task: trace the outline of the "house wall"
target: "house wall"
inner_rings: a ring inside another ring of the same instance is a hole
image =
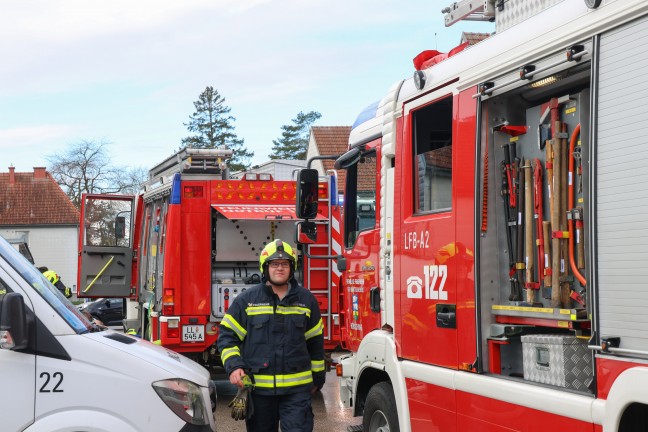
[[[269,162],[248,170],[245,172],[254,173],[267,173],[272,175],[274,180],[281,180],[288,181],[296,179],[296,175],[292,173],[306,167],[306,161],[292,161],[289,163],[283,163],[280,161],[273,162]],[[241,177],[244,173],[237,173],[232,176]]]
[[[65,285],[76,290],[78,264],[77,260],[78,254],[78,228],[74,226],[65,226],[61,227],[18,227],[12,228],[0,227],[0,235],[9,241],[25,241],[33,256],[36,266],[45,266],[57,272]]]

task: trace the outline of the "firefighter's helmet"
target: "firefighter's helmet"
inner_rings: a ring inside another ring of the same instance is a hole
[[[49,271],[45,271],[43,274],[47,280],[48,279],[53,285],[55,284],[59,281],[59,277],[56,272],[55,272],[51,270],[47,270]]]
[[[290,244],[284,242],[279,239],[276,239],[265,246],[260,255],[260,271],[264,272],[270,262],[276,260],[288,260],[291,265],[291,270],[295,270],[297,266],[297,261],[294,249]]]

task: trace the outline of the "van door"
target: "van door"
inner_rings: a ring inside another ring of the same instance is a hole
[[[134,196],[100,195],[89,194],[83,196],[81,211],[81,220],[79,232],[79,276],[77,297],[127,297],[131,295],[133,254],[132,243],[134,236]]]
[[[22,430],[34,422],[36,361],[34,353],[23,350],[14,350],[8,345],[6,330],[0,327],[0,385],[3,389],[0,393],[0,413],[5,413],[10,408],[8,415],[2,415],[2,430],[13,431]],[[10,287],[8,275],[0,268],[0,299],[6,294],[13,292]],[[2,310],[0,306],[0,321],[2,321]],[[29,302],[29,298],[23,298],[25,303]],[[29,337],[34,337],[33,331]]]

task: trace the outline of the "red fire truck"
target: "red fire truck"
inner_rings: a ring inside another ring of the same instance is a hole
[[[78,297],[125,297],[129,299],[125,326],[145,338],[188,356],[207,366],[218,366],[219,360],[215,346],[219,323],[234,298],[248,287],[261,282],[259,255],[265,244],[278,237],[294,243],[296,215],[296,182],[274,180],[270,174],[245,173],[241,179],[228,179],[226,161],[231,155],[231,149],[185,149],[152,168],[141,193],[136,196],[104,195],[85,195],[82,202],[80,227]],[[339,344],[338,305],[338,271],[329,260],[317,257],[333,255],[330,246],[339,235],[339,207],[328,202],[337,195],[335,183],[317,183],[317,199],[328,203],[312,223],[313,232],[308,244],[301,247],[299,280],[316,295],[323,315],[326,348],[331,350]]]
[[[498,32],[472,47],[463,46],[448,55],[427,50],[415,59],[415,76],[397,83],[351,132],[348,152],[336,161],[336,169],[346,169],[343,255],[347,264],[341,278],[343,345],[352,352],[339,360],[341,401],[363,417],[363,431],[648,431],[648,286],[645,269],[648,256],[648,73],[648,1],[563,0],[559,1],[457,2],[447,9],[447,22],[478,14],[495,18]],[[374,218],[362,219],[359,202],[375,206]],[[373,185],[363,185],[359,171],[374,172]]]

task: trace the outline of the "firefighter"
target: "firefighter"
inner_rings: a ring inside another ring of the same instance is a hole
[[[231,383],[241,388],[233,403],[232,416],[237,419],[245,418],[247,432],[276,432],[280,421],[282,432],[312,432],[314,424],[311,406],[312,395],[323,386],[325,379],[323,325],[317,300],[310,291],[299,285],[293,277],[297,263],[295,251],[290,245],[278,239],[266,245],[260,256],[260,269],[263,275],[261,284],[255,286],[236,297],[222,321],[219,330],[218,347]],[[251,390],[247,407],[241,394],[248,386]]]
[[[49,270],[48,267],[43,266],[37,268],[45,277],[47,279],[67,298],[69,298],[72,296],[72,292],[70,288],[66,286],[63,283],[60,277],[57,273],[52,270]]]

